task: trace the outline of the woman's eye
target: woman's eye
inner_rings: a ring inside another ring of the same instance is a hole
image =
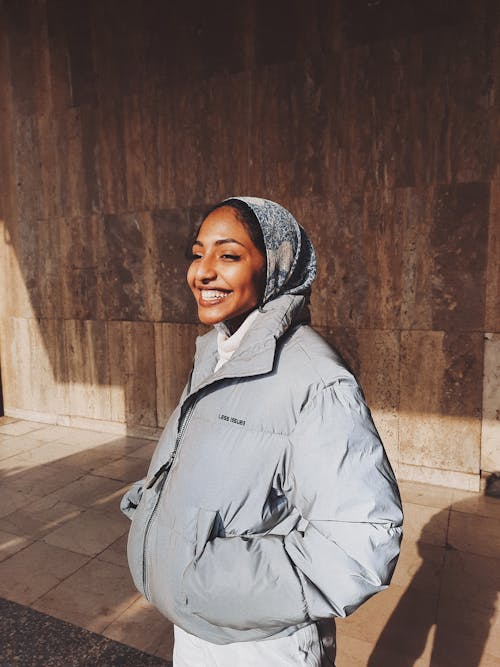
[[[193,261],[201,258],[201,255],[199,253],[195,253],[193,252],[190,257],[191,261]]]
[[[226,253],[222,255],[223,260],[224,259],[228,259],[232,261],[237,261],[241,258],[240,257],[239,255],[229,254]]]

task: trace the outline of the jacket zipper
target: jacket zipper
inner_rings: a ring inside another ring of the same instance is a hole
[[[173,450],[167,462],[162,465],[156,472],[151,480],[146,487],[146,489],[152,488],[162,476],[164,480],[163,485],[159,488],[157,498],[155,504],[147,522],[144,536],[143,551],[143,588],[146,599],[150,602],[150,593],[148,587],[146,558],[148,534],[153,520],[157,512],[161,495],[165,486],[168,474],[175,460],[176,454],[180,445],[183,436],[195,406],[197,399],[195,399],[188,408],[180,424]]]

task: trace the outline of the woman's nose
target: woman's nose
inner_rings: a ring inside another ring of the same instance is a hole
[[[217,274],[214,264],[210,257],[204,256],[198,261],[197,266],[197,279],[200,281],[205,283],[216,278]]]

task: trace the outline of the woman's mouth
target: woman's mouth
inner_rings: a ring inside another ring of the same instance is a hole
[[[215,305],[223,301],[231,292],[214,289],[199,289],[200,297],[199,301],[201,305]]]

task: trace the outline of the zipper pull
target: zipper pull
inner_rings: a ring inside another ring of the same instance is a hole
[[[173,460],[173,456],[171,456],[168,461],[161,466],[154,475],[150,482],[147,484],[146,489],[149,489],[153,487],[157,481],[164,473],[168,472],[172,464]]]

